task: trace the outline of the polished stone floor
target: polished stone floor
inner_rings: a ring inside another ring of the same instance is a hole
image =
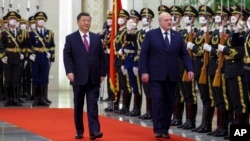
[[[50,141],[50,139],[47,139],[39,135],[34,135],[34,134],[19,128],[14,125],[12,125],[3,121],[0,121],[0,141]],[[72,92],[70,91],[49,91],[49,99],[52,100],[52,105],[51,103],[50,108],[71,108],[73,107],[72,98]],[[99,114],[108,117],[117,119],[121,121],[128,122],[135,124],[138,124],[142,126],[148,127],[152,127],[152,123],[151,120],[142,120],[137,117],[133,117],[122,115],[117,114],[112,112],[106,113],[103,109],[107,107],[108,103],[109,102],[100,102],[102,101],[98,102],[99,106]],[[198,141],[223,141],[225,140],[221,137],[214,137],[206,135],[206,133],[199,133],[193,132],[189,130],[180,129],[173,126],[173,127],[170,128],[170,133],[173,133],[181,136],[190,138],[194,139]],[[201,107],[203,106],[198,106],[198,111],[196,123],[197,127],[200,124],[201,120]],[[23,106],[23,107],[30,108],[36,108],[31,106],[31,101],[26,101]],[[145,99],[143,99],[142,109],[142,113],[146,112],[145,111]],[[213,122],[213,128],[217,127],[216,126],[216,114],[215,114]],[[105,99],[107,96],[106,92],[102,92],[101,96]],[[0,101],[0,107],[3,107],[3,101]],[[199,99],[198,104],[200,103],[200,97],[197,99]],[[184,114],[183,121],[185,118],[185,112]],[[131,109],[133,106],[131,102],[131,104]]]

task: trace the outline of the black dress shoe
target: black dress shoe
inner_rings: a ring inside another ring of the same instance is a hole
[[[75,139],[82,139],[83,137],[83,135],[81,134],[76,134]]]
[[[170,138],[169,134],[167,133],[163,133],[162,136],[163,138],[168,139]]]
[[[93,133],[90,137],[90,140],[93,140],[97,138],[102,138],[103,134],[102,132],[95,132],[97,133]]]
[[[161,138],[162,136],[162,134],[158,133],[153,134],[155,135],[155,138]]]
[[[146,113],[144,114],[140,116],[139,115],[139,119],[148,120],[148,119],[152,119],[152,114],[150,113]]]

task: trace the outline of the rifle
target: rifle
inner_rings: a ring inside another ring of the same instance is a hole
[[[190,81],[192,80],[189,80],[187,71],[185,69],[182,79],[182,81],[187,81],[185,82]],[[193,42],[193,37],[192,28],[188,35],[188,42]],[[192,51],[189,49],[188,48],[188,53],[191,58],[192,56]],[[191,25],[190,24],[190,26],[191,26]]]
[[[221,70],[223,66],[224,60],[224,56],[223,52],[219,52],[218,65],[218,67],[217,67],[213,82],[212,86],[216,87],[220,87],[221,85]],[[223,30],[220,36],[220,44],[223,45],[225,41],[224,34]]]
[[[209,59],[209,53],[208,51],[204,51],[203,61],[203,65],[201,69],[201,75],[200,73],[199,83],[202,84],[206,84],[207,80],[207,67]],[[208,28],[205,34],[205,43],[209,43],[209,33]]]

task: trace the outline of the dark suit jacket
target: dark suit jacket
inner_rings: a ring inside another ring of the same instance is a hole
[[[80,34],[78,30],[77,31],[67,36],[66,35],[66,40],[63,52],[63,57],[66,74],[70,73],[74,73],[74,82],[71,82],[72,85],[83,85],[87,84],[89,78],[92,84],[100,84],[100,78],[101,76],[105,77],[105,72],[104,51],[102,45],[100,36],[91,32],[89,32],[90,43],[88,44],[90,45],[89,52],[87,52],[85,48]]]
[[[149,79],[152,80],[165,80],[167,76],[170,80],[174,81],[178,81],[180,78],[179,67],[179,63],[178,61],[179,57],[181,58],[187,71],[193,71],[193,68],[190,56],[188,54],[184,40],[180,33],[173,30],[169,31],[171,32],[171,43],[170,47],[167,48],[167,46],[165,42],[160,28],[157,28],[152,30],[148,32],[147,33],[142,44],[140,55],[139,66],[139,70],[141,74],[146,73],[150,74],[149,75]]]

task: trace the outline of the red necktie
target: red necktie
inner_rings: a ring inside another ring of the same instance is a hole
[[[85,48],[88,53],[89,50],[89,44],[87,39],[87,35],[85,33],[83,36],[83,41]]]

